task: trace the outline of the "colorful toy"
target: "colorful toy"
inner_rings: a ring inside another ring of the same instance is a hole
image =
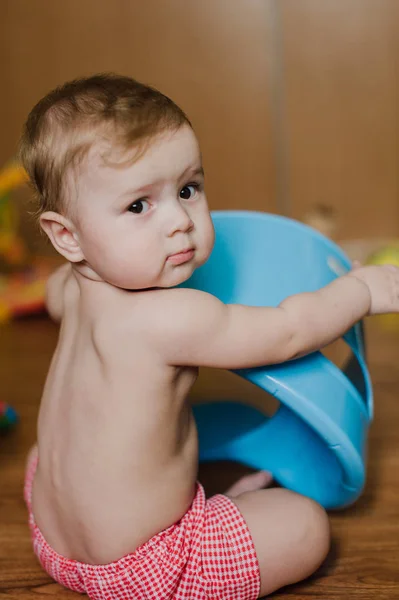
[[[27,181],[27,174],[21,166],[14,162],[4,168],[0,173],[0,323],[12,318],[44,310],[45,285],[49,274],[55,268],[54,260],[35,257],[31,256],[22,238],[19,234],[19,225],[18,212],[12,201],[12,191]]]
[[[397,244],[393,243],[389,245],[382,247],[371,255],[367,260],[367,264],[376,265],[390,264],[392,265],[399,266],[399,241]],[[387,330],[395,331],[399,331],[399,315],[393,314],[383,315],[376,317],[383,328]]]
[[[4,403],[0,401],[0,432],[3,431],[8,430],[14,426],[18,420],[17,414],[11,407]]]
[[[209,402],[193,407],[198,427],[201,460],[235,460],[255,468],[270,471],[281,485],[313,498],[327,508],[339,508],[353,503],[361,494],[365,480],[365,448],[373,407],[371,384],[365,360],[362,327],[359,323],[343,337],[354,355],[342,371],[320,352],[281,365],[235,371],[238,375],[255,384],[280,401],[280,407],[271,418],[245,403],[226,401]],[[245,211],[222,211],[213,213],[217,241],[210,258],[183,286],[207,291],[227,303],[276,306],[289,295],[318,289],[350,269],[352,264],[339,247],[319,233],[304,224],[279,216]]]
[[[0,323],[5,321],[12,317],[20,316],[44,309],[45,284],[49,274],[54,267],[53,261],[36,258],[31,256],[19,232],[19,224],[18,211],[12,200],[12,192],[27,181],[27,174],[21,166],[15,162],[4,168],[0,173]],[[14,426],[18,420],[15,410],[7,404],[0,402],[0,431],[8,430]]]
[[[0,265],[2,265],[2,270],[9,270],[24,266],[28,258],[28,253],[24,244],[21,238],[18,234],[18,228],[19,224],[18,213],[10,198],[11,192],[16,188],[26,182],[27,176],[23,168],[15,163],[5,167],[0,173]]]
[[[45,311],[45,298],[46,282],[50,273],[54,270],[57,262],[50,259],[33,259],[32,264],[23,271],[10,275],[0,276],[0,323],[12,318],[20,317]]]

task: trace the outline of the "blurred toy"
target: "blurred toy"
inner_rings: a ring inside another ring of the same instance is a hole
[[[374,265],[390,264],[399,267],[399,241],[397,242],[393,242],[387,245],[381,247],[369,256],[367,260],[367,264]],[[388,315],[382,315],[377,317],[378,321],[384,329],[394,331],[399,331],[399,315],[395,314],[390,314]]]
[[[14,426],[18,420],[17,414],[11,407],[4,403],[0,401],[0,432],[7,430]]]
[[[336,241],[352,261],[358,261],[362,264],[378,265],[391,264],[399,267],[399,240],[383,238],[376,238],[354,239],[347,240],[337,239],[338,221],[336,213],[332,207],[322,204],[316,204],[310,208],[308,212],[304,215],[303,222],[332,240]],[[393,331],[399,332],[399,315],[393,314],[375,316],[374,321],[380,324],[383,329]]]
[[[11,192],[16,188],[26,182],[27,178],[26,173],[22,167],[15,163],[12,163],[0,171],[0,271],[7,272],[20,268],[26,265],[28,260],[28,253],[22,238],[18,235],[19,225],[18,213],[14,205],[11,200]]]
[[[54,263],[49,259],[34,259],[30,267],[22,272],[0,276],[0,323],[6,321],[11,318],[24,316],[44,311],[45,307],[45,296],[46,282],[50,274],[54,269]]]
[[[378,250],[371,255],[368,260],[368,264],[372,264],[376,265],[387,264],[399,266],[399,241],[396,245],[393,243],[388,246],[383,247]]]
[[[29,314],[44,310],[45,286],[47,278],[54,268],[54,260],[31,256],[26,245],[19,233],[19,225],[18,212],[11,198],[12,191],[27,182],[27,174],[21,166],[14,162],[5,167],[0,173],[0,323],[12,318]]]
[[[302,219],[304,223],[311,227],[330,239],[334,240],[337,232],[337,216],[333,207],[320,203],[311,207]]]

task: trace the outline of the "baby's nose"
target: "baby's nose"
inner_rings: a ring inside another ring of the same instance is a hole
[[[170,235],[172,235],[178,231],[186,233],[192,230],[195,225],[186,209],[179,204],[173,213],[173,216],[171,220],[171,224]]]

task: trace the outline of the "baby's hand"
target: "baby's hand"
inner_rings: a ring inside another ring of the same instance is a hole
[[[354,268],[349,275],[355,277],[367,285],[370,295],[371,302],[369,314],[373,315],[399,312],[399,268],[391,265],[367,266],[364,267],[354,264]]]

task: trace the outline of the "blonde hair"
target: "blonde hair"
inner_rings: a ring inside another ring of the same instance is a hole
[[[20,158],[34,188],[38,199],[37,215],[48,210],[61,212],[66,209],[65,173],[82,161],[93,144],[101,138],[108,141],[125,153],[133,149],[140,151],[145,149],[145,145],[153,136],[168,130],[175,130],[185,124],[192,126],[184,112],[170,99],[157,90],[128,77],[111,74],[98,74],[93,76],[68,82],[50,92],[35,105],[27,118],[20,143]]]

